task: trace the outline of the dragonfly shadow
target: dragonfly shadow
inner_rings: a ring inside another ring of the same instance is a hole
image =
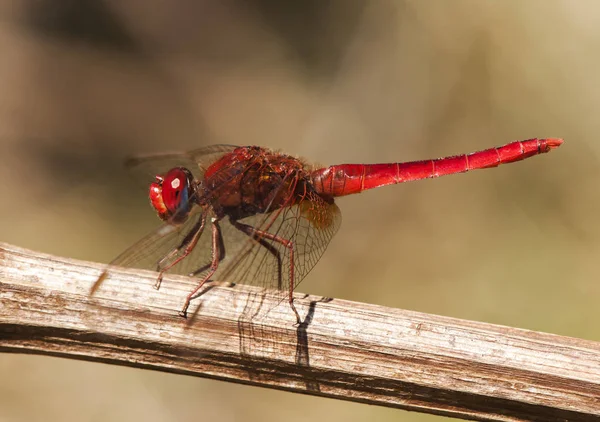
[[[296,335],[297,333],[296,354],[295,361],[297,365],[309,368],[310,364],[307,329],[313,319],[316,307],[318,303],[328,303],[334,299],[325,297],[319,300],[309,302],[309,310],[303,322],[297,326]]]
[[[203,301],[199,301],[198,305],[192,313],[188,313],[188,315],[185,319],[186,326],[189,327],[196,323],[197,317],[203,305]],[[197,299],[216,287],[216,286],[212,284],[212,280],[208,280],[206,283],[206,287],[204,288],[191,298],[192,300]]]
[[[307,391],[320,392],[320,386],[310,365],[310,352],[308,340],[308,329],[313,320],[318,303],[329,302],[330,298],[311,301],[306,315],[300,324],[290,323],[289,327],[284,326],[278,327],[272,324],[273,318],[269,318],[268,314],[276,308],[264,309],[266,303],[273,304],[267,297],[273,293],[266,292],[252,294],[247,303],[244,311],[238,320],[239,342],[240,354],[252,362],[252,366],[248,371],[249,380],[263,380],[278,371],[293,372],[301,376]],[[294,316],[290,308],[289,309],[290,316]],[[274,364],[275,359],[280,362]],[[264,360],[259,356],[265,356]]]
[[[309,310],[304,320],[298,326],[296,331],[297,337],[295,362],[297,366],[308,369],[310,369],[310,359],[307,329],[312,321],[317,303],[321,302],[321,300],[317,301],[311,301],[309,305]],[[306,371],[306,389],[310,391],[320,392],[320,386],[318,382],[315,378],[310,376],[313,371]]]

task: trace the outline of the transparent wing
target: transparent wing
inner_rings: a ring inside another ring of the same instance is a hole
[[[119,266],[155,270],[159,261],[175,248],[182,244],[187,235],[200,223],[202,213],[200,208],[196,208],[185,222],[179,225],[168,224],[164,224],[144,237],[124,251],[108,265],[110,266]],[[203,239],[207,235],[201,235]]]
[[[176,249],[180,249],[180,254],[185,249],[186,241],[198,228],[203,210],[196,205],[185,222],[181,224],[165,223],[160,227],[141,239],[118,256],[108,265],[156,270],[160,261]],[[203,173],[204,169],[230,151],[238,147],[230,145],[215,145],[184,153],[163,154],[149,155],[128,160],[128,165],[140,173],[146,175],[146,183],[150,183],[154,179],[154,175],[163,173],[174,167],[181,166],[191,169],[198,168]],[[196,245],[188,255],[166,272],[186,275],[204,268],[208,268],[212,257],[212,245],[210,221],[208,221]],[[229,225],[223,225],[222,230],[223,239],[228,239],[228,247],[225,251],[229,257],[229,251],[233,252],[246,242],[248,237]],[[219,169],[214,176],[226,183],[240,173],[246,170],[246,166],[232,173],[228,168]],[[189,201],[195,201],[197,197],[191,196]]]
[[[217,161],[223,156],[238,147],[234,145],[212,145],[185,152],[165,153],[142,155],[128,158],[125,162],[125,166],[134,178],[146,186],[153,181],[156,175],[163,174],[175,167],[184,167],[190,170],[196,179],[202,179],[207,168],[213,163]]]
[[[316,264],[325,251],[329,243],[341,225],[341,214],[338,207],[333,203],[328,203],[318,195],[308,193],[299,203],[277,209],[267,213],[246,218],[240,221],[244,226],[254,228],[255,236],[244,235],[247,239],[236,251],[235,256],[223,263],[215,275],[215,279],[254,285],[284,292],[289,291],[291,277],[293,277],[293,289],[299,284]],[[288,184],[282,181],[282,188]],[[291,248],[285,245],[291,241]],[[236,222],[226,222],[231,226]],[[233,231],[228,228],[228,233]],[[235,230],[240,231],[236,226]]]

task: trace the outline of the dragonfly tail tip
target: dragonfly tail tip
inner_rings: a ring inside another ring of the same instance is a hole
[[[561,145],[563,144],[564,140],[560,138],[549,138],[545,139],[548,150],[557,148]]]

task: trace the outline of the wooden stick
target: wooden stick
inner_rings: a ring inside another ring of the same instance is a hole
[[[89,297],[89,289],[104,267],[99,265],[36,253],[0,242],[0,352],[34,353],[145,368],[275,388],[296,392],[476,420],[585,421],[600,420],[600,344],[595,342],[366,304],[297,295],[296,305],[305,321],[295,327],[295,316],[281,296],[268,294],[249,286],[212,283],[202,296],[193,301],[188,321],[177,315],[186,294],[194,285],[193,280],[176,276],[165,278],[160,292],[153,289],[156,273],[116,268],[93,297]]]

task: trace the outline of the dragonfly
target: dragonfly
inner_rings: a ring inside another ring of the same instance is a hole
[[[186,318],[189,305],[210,279],[256,285],[281,293],[286,298],[300,325],[301,318],[294,304],[293,291],[320,259],[341,224],[341,213],[335,202],[336,198],[388,185],[495,167],[545,153],[560,146],[563,139],[548,138],[518,141],[472,153],[419,161],[376,164],[343,164],[326,167],[314,166],[303,160],[287,154],[258,146],[213,145],[182,153],[149,155],[130,159],[126,165],[150,175],[149,199],[163,225],[130,247],[109,264],[94,284],[90,293],[94,293],[106,278],[111,267],[118,266],[151,269],[159,273],[154,287],[159,290],[164,274],[171,273],[187,275],[196,279],[196,286],[186,297],[179,315]]]

